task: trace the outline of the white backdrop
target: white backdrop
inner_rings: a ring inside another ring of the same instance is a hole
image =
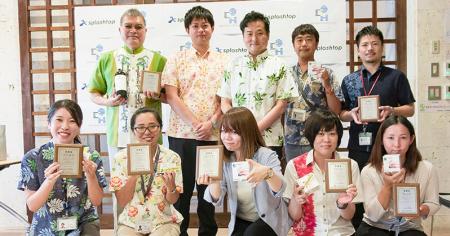
[[[148,31],[144,47],[160,52],[167,57],[179,50],[191,47],[190,37],[185,33],[183,18],[185,13],[194,6],[201,5],[210,10],[214,14],[215,26],[210,48],[227,53],[232,57],[246,53],[239,24],[245,14],[253,10],[263,13],[270,18],[270,38],[268,47],[271,52],[284,58],[290,64],[294,64],[296,60],[291,41],[291,33],[296,26],[306,23],[312,24],[318,29],[320,36],[319,47],[315,57],[317,61],[330,67],[335,71],[340,81],[347,73],[346,63],[346,8],[344,0],[320,0],[314,1],[299,0],[295,1],[257,1],[161,4],[107,6],[75,7],[75,37],[78,101],[83,110],[84,118],[82,129],[82,133],[105,133],[105,108],[92,103],[86,88],[101,53],[114,49],[123,45],[118,31],[120,18],[123,12],[130,8],[137,8],[142,11],[146,19]],[[163,108],[163,122],[167,124],[170,107],[166,104]]]

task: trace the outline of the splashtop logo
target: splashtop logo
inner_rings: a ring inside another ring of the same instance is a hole
[[[81,19],[80,23],[79,24],[80,27],[87,26],[104,25],[113,25],[115,24],[115,20],[104,19],[94,20],[89,20]]]
[[[170,23],[177,23],[184,22],[184,18],[180,18],[172,16],[169,16],[169,18],[167,22]]]

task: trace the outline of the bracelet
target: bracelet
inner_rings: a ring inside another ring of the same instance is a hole
[[[326,94],[331,95],[335,92],[334,91],[333,88],[327,89],[326,88],[324,89]]]
[[[264,180],[268,180],[272,178],[274,174],[274,172],[272,168],[269,168],[269,169],[266,176],[265,176]]]
[[[337,208],[343,210],[347,208],[348,207],[348,203],[346,203],[340,206],[338,200],[336,200],[336,204]]]

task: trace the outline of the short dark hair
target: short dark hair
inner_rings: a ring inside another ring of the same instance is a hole
[[[364,36],[371,35],[377,36],[380,40],[381,41],[381,45],[383,45],[384,38],[382,32],[375,26],[366,26],[358,32],[355,38],[357,45],[357,47],[359,47],[361,38]]]
[[[212,26],[210,27],[214,27],[214,21],[212,13],[207,9],[201,6],[195,6],[186,12],[184,19],[184,23],[185,29],[188,29],[190,25],[194,19],[204,19]]]
[[[309,24],[301,24],[294,29],[292,33],[292,43],[294,43],[295,38],[299,35],[303,35],[308,34],[313,35],[317,43],[319,42],[319,34],[317,30],[313,25]]]
[[[246,14],[242,21],[240,23],[240,29],[243,35],[245,29],[251,21],[252,22],[257,21],[261,21],[264,23],[265,29],[268,34],[270,33],[270,22],[268,18],[261,13],[253,11],[250,11],[252,12]]]
[[[338,135],[337,147],[339,146],[343,135],[343,128],[342,124],[337,115],[329,110],[323,109],[317,109],[309,115],[305,122],[305,136],[309,142],[311,147],[314,148],[314,141],[316,137],[321,130],[328,131],[335,129]]]
[[[232,130],[238,134],[241,138],[241,152],[244,159],[251,159],[260,146],[261,147],[265,146],[265,142],[258,128],[256,120],[254,116],[250,110],[244,107],[233,107],[224,114],[220,127],[221,127],[221,130],[230,131]],[[228,161],[230,160],[231,152],[224,148],[225,160]],[[220,139],[219,143],[223,144],[222,140]]]
[[[156,110],[146,107],[142,107],[135,111],[131,118],[130,122],[130,126],[131,130],[134,130],[134,128],[137,116],[144,113],[152,113],[155,118],[157,121],[160,127],[162,128],[162,119],[160,115]]]
[[[393,125],[400,124],[404,126],[408,129],[410,136],[414,138],[413,142],[409,146],[406,155],[404,166],[407,174],[412,174],[417,170],[419,163],[422,159],[421,154],[417,148],[416,143],[415,133],[413,125],[410,123],[408,119],[402,116],[395,115],[391,115],[382,123],[377,133],[371,154],[369,159],[368,164],[372,165],[378,172],[382,172],[383,161],[382,159],[383,155],[387,154],[383,144],[383,136],[387,128]]]

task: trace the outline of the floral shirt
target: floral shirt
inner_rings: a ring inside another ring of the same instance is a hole
[[[128,95],[127,104],[113,107],[109,106],[106,107],[106,118],[107,140],[109,146],[116,147],[126,147],[126,145],[133,136],[129,129],[129,121],[134,111],[143,106],[157,110],[161,115],[161,102],[150,98],[146,98],[143,94],[139,92],[140,75],[144,69],[154,72],[161,72],[166,62],[166,58],[156,52],[141,47],[133,51],[124,45],[123,47],[102,54],[89,84],[88,91],[98,93],[102,95],[111,96],[114,90],[115,82],[115,73],[120,69],[127,73]]]
[[[62,217],[67,213],[68,216],[76,216],[78,220],[78,225],[99,219],[95,208],[92,204],[88,197],[86,177],[83,175],[81,179],[71,178],[59,178],[56,182],[46,202],[38,211],[33,214],[33,219],[30,228],[30,235],[64,235],[71,231],[57,231],[57,218]],[[18,184],[18,190],[26,190],[37,191],[45,180],[44,170],[53,163],[54,155],[54,146],[53,142],[49,142],[39,147],[34,149],[25,154],[21,163],[21,172]],[[99,184],[102,188],[107,186],[107,182],[104,173],[103,165],[100,156],[98,152],[89,150],[86,146],[84,149],[84,156],[88,155],[90,160],[97,164],[97,169],[96,174]],[[67,204],[68,208],[64,208]]]
[[[205,55],[201,56],[195,49],[189,49],[178,52],[168,60],[162,75],[162,84],[176,87],[178,91],[178,95],[187,108],[194,114],[199,121],[203,122],[209,120],[213,115],[220,104],[216,99],[216,92],[220,85],[220,80],[223,76],[224,68],[227,62],[227,57],[225,54],[213,51],[208,51]],[[172,110],[171,112],[169,126],[167,132],[168,136],[179,138],[196,139],[196,136],[191,125],[183,121],[179,115]],[[213,134],[208,141],[218,141],[218,132],[213,132]]]
[[[161,176],[157,175],[153,180],[149,196],[144,198],[144,192],[141,186],[141,178],[138,177],[133,198],[125,207],[118,220],[118,223],[134,228],[137,222],[148,220],[152,222],[152,232],[162,225],[169,223],[176,223],[180,224],[183,219],[182,215],[170,204],[166,201],[165,196],[167,189]],[[157,169],[157,173],[172,171],[176,173],[175,180],[176,188],[178,192],[182,193],[183,191],[181,164],[181,160],[178,154],[160,145],[159,144],[160,154]],[[109,185],[110,191],[116,191],[124,187],[128,179],[127,168],[127,150],[123,149],[117,153],[111,175],[111,179]],[[150,175],[141,175],[144,181],[144,185],[146,188],[149,184]]]
[[[275,105],[278,100],[290,100],[299,96],[297,86],[294,80],[291,72],[284,62],[278,56],[269,55],[267,50],[258,56],[254,62],[250,55],[239,57],[232,61],[228,66],[225,72],[218,94],[221,97],[231,99],[233,107],[245,107],[251,110],[257,121],[262,120],[266,115]],[[277,119],[270,128],[266,129],[263,135],[267,146],[282,146],[283,140],[283,127],[280,119]]]
[[[309,76],[307,71],[302,72],[297,63],[296,65],[292,67],[295,81],[297,83],[299,96],[296,100],[288,104],[285,117],[284,116],[285,128],[285,142],[289,144],[307,146],[309,146],[309,142],[304,135],[305,126],[304,122],[295,120],[291,118],[293,109],[297,108],[306,111],[308,115],[312,110],[309,104],[313,105],[314,109],[321,108],[326,108],[328,107],[324,88],[321,83],[313,82],[313,78]],[[327,68],[331,85],[336,96],[342,103],[344,100],[341,88],[336,79],[334,73],[331,69]],[[308,102],[308,104],[302,95],[302,90]]]

